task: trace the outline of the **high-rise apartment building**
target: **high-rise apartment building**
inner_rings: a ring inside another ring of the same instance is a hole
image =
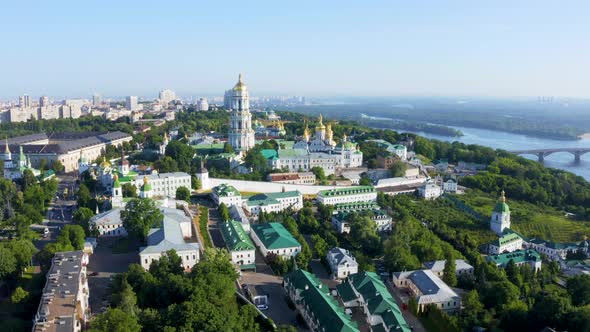
[[[175,92],[169,89],[164,89],[159,92],[159,99],[161,104],[167,105],[168,103],[177,99],[176,96]]]
[[[126,99],[126,109],[129,110],[136,110],[138,107],[138,100],[137,96],[127,96]]]
[[[40,96],[39,102],[39,106],[41,107],[45,107],[49,105],[49,100],[47,96],[42,96],[41,98]]]

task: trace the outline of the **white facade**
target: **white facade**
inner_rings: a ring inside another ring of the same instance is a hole
[[[244,202],[244,207],[251,215],[257,215],[261,212],[267,212],[265,213],[284,211],[282,210],[291,209],[294,211],[300,210],[303,206],[303,197],[301,193],[297,191],[291,192],[273,193],[254,195]]]
[[[443,188],[444,192],[456,193],[457,191],[457,183],[456,181],[452,179],[448,179],[447,181],[443,182]]]
[[[100,237],[123,237],[129,235],[123,225],[123,222],[120,215],[122,208],[119,207],[102,213],[98,214],[91,218],[90,223],[94,229],[98,231]]]
[[[325,205],[334,205],[340,203],[348,203],[363,202],[376,201],[377,197],[377,193],[373,187],[365,186],[358,186],[356,187],[351,187],[339,188],[330,190],[320,191],[317,196],[317,201]]]
[[[137,96],[127,96],[126,99],[125,107],[126,109],[131,111],[139,109],[138,108],[138,100]]]
[[[230,119],[230,129],[228,135],[228,141],[236,151],[246,151],[255,146],[255,133],[252,127],[252,117],[249,108],[249,94],[247,88],[242,79],[242,75],[240,74],[238,83],[230,90],[226,91],[225,96],[225,106],[231,112]]]
[[[218,205],[224,203],[228,207],[235,205],[241,208],[242,204],[242,198],[240,192],[236,190],[233,186],[224,184],[220,184],[222,185],[217,186],[212,189],[211,196],[212,200]]]
[[[501,196],[496,205],[492,214],[490,222],[490,226],[491,230],[495,232],[500,237],[505,229],[510,229],[511,222],[510,219],[510,212],[509,207],[506,203],[505,193],[502,190]]]
[[[428,183],[418,188],[418,192],[421,197],[427,200],[433,200],[441,196],[442,192],[441,187],[438,186],[434,184]]]
[[[164,89],[159,92],[159,98],[158,98],[161,104],[166,105],[170,102],[176,100],[176,93],[173,91],[169,89]]]
[[[185,187],[191,191],[191,177],[189,174],[181,172],[175,172],[171,173],[153,173],[147,176],[146,176],[152,188],[153,197],[167,197],[176,198],[176,190],[180,187]],[[138,176],[133,183],[139,190],[144,183],[143,177]]]
[[[336,247],[331,249],[328,253],[326,257],[328,263],[332,272],[332,278],[337,279],[345,279],[350,275],[358,272],[358,264],[355,258],[351,255],[349,251],[341,248]]]
[[[424,311],[428,305],[432,304],[436,306],[440,309],[446,312],[454,312],[460,310],[461,306],[461,298],[431,270],[416,270],[418,271],[397,272],[393,274],[392,281],[395,287],[407,289],[416,297],[418,304],[418,312]]]
[[[206,98],[200,98],[197,103],[197,110],[200,111],[208,111],[209,107],[209,106],[208,102]]]
[[[464,260],[460,259],[455,259],[455,274],[458,276],[466,274],[474,274],[474,267],[469,264]],[[441,277],[444,275],[444,268],[446,264],[446,260],[438,260],[440,261],[435,261],[424,263],[424,266],[438,276]]]

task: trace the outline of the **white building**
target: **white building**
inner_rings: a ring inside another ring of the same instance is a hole
[[[255,146],[255,133],[252,127],[252,117],[249,108],[249,94],[247,88],[242,79],[242,75],[240,73],[239,79],[235,86],[230,90],[226,91],[224,98],[226,109],[230,110],[230,129],[228,135],[228,141],[236,151],[246,151]]]
[[[303,195],[298,191],[290,191],[287,192],[259,194],[249,197],[244,203],[244,207],[251,215],[257,215],[261,212],[267,212],[265,213],[284,211],[282,210],[291,209],[295,212],[303,207]]]
[[[76,251],[58,252],[53,257],[51,266],[46,275],[47,280],[42,292],[42,296],[38,308],[37,312],[33,320],[33,327],[32,331],[67,331],[78,332],[84,330],[87,323],[90,319],[89,296],[89,291],[87,273],[87,265],[89,261],[88,255],[81,250]]]
[[[558,243],[547,241],[538,238],[534,238],[524,242],[524,247],[536,250],[538,253],[545,254],[549,259],[558,261],[566,259],[568,253],[573,253],[579,250],[588,253],[588,240],[583,241],[579,243]]]
[[[525,242],[521,236],[517,233],[507,228],[503,232],[498,239],[488,244],[488,254],[495,255],[507,252],[512,252],[517,251],[522,249]]]
[[[250,221],[246,215],[242,207],[237,205],[233,205],[229,207],[230,216],[232,220],[235,220],[241,223],[244,230],[248,235],[251,232]]]
[[[504,191],[502,190],[500,198],[496,204],[490,221],[490,226],[491,230],[495,232],[498,236],[502,235],[504,230],[510,228],[511,221],[510,220],[510,210],[508,204],[506,204],[506,199]]]
[[[212,189],[211,196],[216,205],[220,205],[222,203],[229,207],[235,205],[241,207],[242,205],[242,198],[240,192],[232,186],[227,184],[220,184]]]
[[[365,202],[376,201],[377,197],[377,193],[374,187],[370,186],[356,186],[354,187],[346,187],[320,191],[317,196],[317,201],[325,205],[334,205],[340,203],[346,203]]]
[[[536,251],[532,249],[527,249],[525,250],[520,250],[512,252],[495,255],[490,255],[486,256],[487,262],[491,262],[498,267],[504,269],[510,261],[513,261],[516,266],[529,265],[535,272],[540,271],[542,266],[542,262],[541,255]]]
[[[177,189],[181,187],[185,187],[190,191],[192,187],[191,184],[191,176],[188,174],[183,172],[161,173],[153,172],[152,174],[142,177],[138,176],[132,182],[139,191],[144,183],[144,177],[148,180],[153,192],[153,197],[170,197],[175,198]]]
[[[378,232],[387,232],[392,230],[392,223],[393,219],[386,212],[382,210],[377,209],[372,211],[372,214],[371,218],[375,224],[376,230]],[[350,233],[350,224],[348,220],[348,216],[349,216],[351,212],[341,211],[332,216],[332,225],[340,234],[345,233]]]
[[[455,274],[458,276],[466,274],[474,274],[474,267],[469,264],[464,260],[460,259],[455,259]],[[433,261],[424,263],[425,268],[431,270],[435,274],[441,278],[444,274],[444,269],[446,265],[446,260],[439,260],[437,261]]]
[[[219,227],[227,248],[231,256],[231,261],[242,270],[255,270],[255,254],[256,248],[243,228],[241,223],[234,220],[226,222],[220,222]]]
[[[441,187],[431,183],[427,183],[422,186],[418,187],[418,192],[421,197],[427,200],[432,200],[436,199],[442,195],[442,192]]]
[[[141,247],[139,253],[141,266],[147,270],[152,262],[161,258],[169,250],[175,250],[177,255],[181,258],[184,270],[190,270],[195,264],[199,262],[200,256],[198,243],[188,243],[184,240],[192,237],[192,220],[181,210],[169,208],[160,208],[164,217],[161,228],[151,229],[148,234],[146,247]]]
[[[119,207],[101,213],[96,215],[90,219],[90,225],[99,232],[99,237],[112,237],[127,236],[128,234],[125,228],[124,228],[120,213],[123,209]]]
[[[159,92],[159,100],[162,105],[166,105],[171,102],[176,100],[177,99],[176,94],[175,92],[169,89],[164,89]]]
[[[294,238],[292,234],[287,231],[282,224],[274,222],[272,223],[267,223],[252,225],[250,235],[254,243],[265,257],[270,253],[272,253],[285,258],[289,258],[298,254],[301,250],[301,244]]]
[[[443,182],[443,191],[445,192],[456,193],[458,188],[458,185],[456,180],[452,178],[449,178]]]
[[[349,251],[338,247],[334,247],[327,254],[326,258],[329,266],[332,273],[332,278],[337,279],[344,279],[350,275],[358,272],[358,264],[355,258],[351,255]]]
[[[415,270],[417,271],[395,272],[392,279],[394,287],[408,289],[415,296],[418,304],[418,311],[421,312],[425,310],[428,305],[434,304],[440,309],[446,312],[453,312],[458,311],[461,307],[461,298],[431,270]]]
[[[125,108],[128,110],[133,111],[138,109],[138,100],[137,96],[127,96],[126,99]]]
[[[200,98],[197,103],[197,110],[200,111],[208,111],[209,107],[208,100],[205,98]]]
[[[313,172],[301,172],[299,173],[295,172],[292,173],[271,173],[267,176],[267,180],[271,182],[290,184],[297,184],[314,185],[316,181],[316,178]]]

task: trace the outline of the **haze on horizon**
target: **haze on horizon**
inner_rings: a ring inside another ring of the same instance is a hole
[[[154,96],[161,88],[171,88],[181,95],[220,95],[235,83],[241,71],[253,94],[283,94],[317,96],[343,95],[372,96],[410,95],[511,96],[551,96],[590,98],[590,22],[587,17],[590,7],[589,1],[496,1],[489,3],[466,1],[423,1],[419,3],[406,1],[305,1],[292,2],[260,1],[225,1],[215,4],[192,1],[149,2],[145,1],[111,1],[91,2],[69,1],[35,3],[7,1],[1,4],[0,38],[3,46],[0,56],[0,99],[11,98],[22,94],[79,97],[99,93],[106,96],[141,95]]]

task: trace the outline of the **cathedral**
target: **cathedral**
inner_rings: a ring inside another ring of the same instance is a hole
[[[13,157],[9,147],[8,143],[7,141],[5,145],[4,162],[4,177],[11,180],[23,178],[22,177],[25,170],[30,170],[35,176],[39,176],[41,172],[36,169],[31,167],[30,158],[27,158],[23,151],[22,145],[18,148],[20,148],[18,159],[14,160],[11,158]]]
[[[301,140],[294,145],[294,149],[305,149],[311,152],[328,152],[333,151],[336,146],[336,144],[333,139],[333,134],[330,123],[326,127],[323,123],[323,118],[321,113],[319,117],[319,122],[315,129],[315,135],[312,140],[310,133],[306,123],[303,135]]]
[[[224,99],[225,108],[231,112],[230,119],[230,127],[228,135],[228,141],[235,151],[246,151],[255,146],[255,132],[252,128],[252,116],[249,110],[249,93],[240,73],[239,79],[235,86],[231,89],[225,92]]]

